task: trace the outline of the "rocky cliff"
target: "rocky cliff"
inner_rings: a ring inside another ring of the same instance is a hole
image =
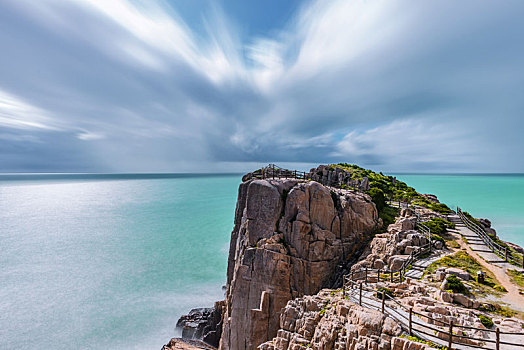
[[[226,300],[223,312],[223,325],[220,349],[254,349],[260,344],[275,337],[278,329],[281,310],[289,300],[305,295],[314,294],[327,285],[338,268],[345,265],[372,236],[380,224],[376,208],[369,196],[345,190],[332,190],[314,181],[299,183],[295,180],[247,180],[240,185],[233,231],[231,237],[227,276]]]

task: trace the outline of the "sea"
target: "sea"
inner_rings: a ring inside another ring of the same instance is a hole
[[[238,174],[136,174],[115,175],[93,174],[27,174],[23,175],[0,175],[0,349],[158,349],[176,334],[175,325],[180,316],[195,307],[212,306],[215,301],[223,298],[229,243],[238,188],[242,176]],[[440,175],[396,174],[397,178],[406,182],[421,192],[435,194],[451,207],[459,206],[473,215],[491,219],[501,238],[524,245],[524,175]]]

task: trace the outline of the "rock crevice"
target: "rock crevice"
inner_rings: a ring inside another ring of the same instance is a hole
[[[276,336],[279,325],[280,312],[289,300],[308,294],[314,294],[327,285],[339,265],[347,261],[372,235],[380,225],[375,205],[367,195],[345,190],[332,190],[314,181],[300,183],[295,180],[276,179],[272,180],[247,180],[240,185],[229,254],[226,299],[223,315],[223,327],[220,349],[252,349]]]

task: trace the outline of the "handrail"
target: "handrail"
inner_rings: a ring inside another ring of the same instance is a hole
[[[410,314],[408,318],[390,305],[386,305],[386,293],[376,288],[372,288],[364,287],[364,283],[348,279],[347,281],[353,291],[359,289],[358,303],[367,307],[379,309],[379,307],[361,300],[365,298],[382,303],[381,309],[382,313],[387,314],[398,321],[403,328],[407,330],[410,335],[417,334],[421,334],[428,335],[420,337],[428,341],[435,342],[430,336],[440,340],[450,349],[453,344],[478,348],[486,348],[475,343],[469,344],[458,339],[464,339],[471,340],[476,342],[491,343],[495,344],[495,349],[499,349],[501,345],[519,346],[523,343],[513,343],[501,340],[499,335],[524,336],[524,333],[501,332],[498,328],[493,330],[455,324],[451,321],[447,323],[416,311],[403,305],[392,296],[388,295],[387,300],[391,302],[405,312]],[[484,338],[480,339],[478,336],[460,335],[452,330],[458,328],[496,334],[495,339]],[[412,315],[429,319],[441,323],[444,327],[433,324],[434,327],[412,319]],[[372,296],[363,296],[362,291],[370,292]],[[345,297],[346,291],[345,287],[347,275],[345,276],[343,294]],[[379,295],[383,295],[380,299],[374,296]],[[413,325],[417,325],[420,329],[413,327]],[[449,327],[447,332],[445,326]],[[423,331],[428,329],[430,332]],[[393,316],[392,312],[396,313]]]
[[[399,269],[395,271],[388,269],[371,269],[366,267],[357,271],[353,271],[343,277],[343,293],[346,294],[346,286],[348,283],[352,290],[356,290],[357,285],[359,290],[359,304],[372,308],[377,307],[362,300],[362,291],[372,292],[370,300],[382,302],[382,312],[397,320],[403,328],[407,329],[410,335],[416,334],[420,337],[428,341],[435,342],[430,336],[442,341],[450,350],[453,343],[458,345],[467,346],[475,348],[484,348],[485,342],[495,344],[495,349],[499,349],[501,344],[506,345],[517,346],[521,345],[500,340],[500,334],[506,335],[519,336],[524,335],[524,333],[501,332],[498,328],[495,330],[483,329],[475,327],[453,324],[452,321],[448,323],[420,313],[412,310],[412,308],[408,309],[392,296],[388,295],[387,299],[402,310],[409,313],[409,319],[390,306],[389,309],[385,307],[386,293],[376,288],[368,288],[363,286],[363,280],[365,284],[377,282],[386,281],[394,282],[403,281],[406,270],[422,253],[431,252],[432,243],[430,239],[430,243],[423,246],[416,252],[412,252]],[[460,335],[453,332],[453,328],[469,329],[470,330],[496,334],[495,340],[491,339],[481,339],[466,335]],[[421,221],[420,217],[414,208],[417,218],[416,227],[431,239],[431,230]],[[425,318],[434,322],[433,327],[423,323],[412,321],[412,315]],[[471,340],[477,342],[483,342],[483,344],[467,344],[461,339]],[[449,327],[448,330],[438,328],[437,333],[435,327],[441,327],[437,323],[441,324],[445,327]],[[382,300],[372,297],[382,295]],[[404,324],[400,318],[404,319],[409,325]],[[414,328],[413,324],[423,328],[419,329]],[[457,212],[463,215],[459,207]],[[393,310],[398,317],[392,314]],[[362,282],[357,284],[357,280]]]
[[[479,225],[469,219],[463,212],[461,208],[457,207],[457,213],[462,222],[472,231],[476,233],[490,249],[494,253],[505,260],[505,261],[520,267],[524,268],[524,254],[520,254],[516,252],[511,251],[507,246],[503,246],[494,241]]]

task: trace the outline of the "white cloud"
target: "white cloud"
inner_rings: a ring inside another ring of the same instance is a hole
[[[254,165],[271,161],[311,163],[357,159],[364,166],[426,169],[428,163],[451,172],[457,164],[473,170],[487,165],[499,170],[524,169],[504,155],[524,152],[524,144],[518,132],[524,127],[519,116],[524,107],[518,94],[524,82],[524,51],[518,45],[524,27],[518,14],[524,7],[521,2],[510,0],[504,5],[466,0],[457,5],[454,1],[412,2],[404,0],[317,0],[305,5],[282,30],[242,41],[226,14],[216,7],[203,20],[204,29],[199,34],[162,0],[76,0],[67,2],[55,0],[22,0],[0,4],[0,20],[8,30],[0,32],[0,75],[4,90],[0,90],[0,128],[23,130],[25,135],[10,133],[4,140],[28,136],[35,130],[62,133],[60,138],[47,137],[48,149],[70,142],[89,159],[101,158],[117,170],[142,164],[165,170],[185,162],[244,162]],[[517,146],[503,146],[510,138]]]
[[[46,112],[39,108],[34,106],[20,98],[1,90],[0,91],[0,127],[20,129],[32,129],[55,130],[59,130],[54,120],[46,115]]]
[[[87,131],[83,131],[83,132],[77,134],[77,138],[81,140],[87,141],[94,140],[99,140],[105,138],[105,136],[104,135],[100,133],[96,133]]]

